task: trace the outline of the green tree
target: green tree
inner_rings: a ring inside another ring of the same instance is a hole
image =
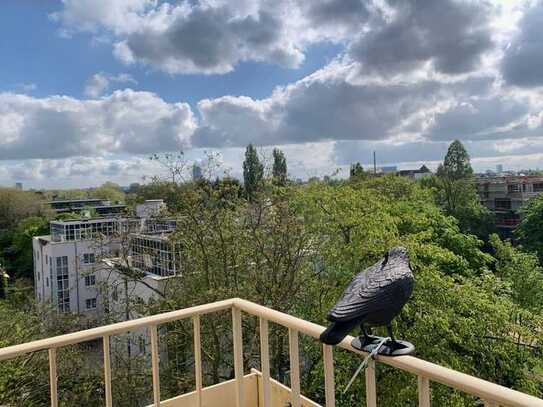
[[[532,343],[540,337],[541,318],[524,307],[514,302],[507,282],[488,271],[493,262],[491,256],[481,251],[482,242],[474,236],[463,234],[454,218],[446,215],[435,205],[431,191],[412,181],[400,177],[387,176],[364,181],[333,186],[316,183],[306,186],[300,192],[298,205],[314,234],[314,243],[323,257],[324,275],[318,282],[320,293],[319,302],[303,310],[303,318],[326,324],[323,317],[355,273],[377,260],[388,247],[399,243],[409,248],[416,281],[414,295],[396,322],[398,331],[404,337],[414,343],[421,358],[538,395],[541,394],[541,379],[527,373],[541,366],[537,351],[522,342]],[[380,402],[384,405],[409,405],[416,396],[416,387],[409,376],[381,366],[378,379],[384,389],[396,389],[380,393]],[[339,393],[360,362],[347,355],[336,355],[336,382]],[[315,371],[303,374],[304,383],[317,400],[322,377],[319,372],[321,355],[318,349],[307,357],[309,366],[315,366]],[[444,388],[434,388],[432,404],[443,406],[459,406],[474,405],[470,399]],[[357,391],[338,396],[338,404],[348,406],[362,403]],[[523,316],[514,319],[511,314]]]
[[[9,249],[8,266],[9,274],[14,278],[19,278],[23,277],[32,280],[34,275],[32,239],[35,236],[45,235],[49,233],[49,220],[42,217],[30,217],[25,219],[18,225],[13,234],[12,244]]]
[[[6,292],[5,292],[7,284],[6,281],[8,277],[7,273],[4,268],[2,264],[0,262],[0,300],[4,299],[6,296]]]
[[[43,206],[43,201],[40,196],[32,192],[20,191],[13,188],[0,188],[0,233],[7,232],[14,229],[15,226],[26,217],[44,214],[48,211]]]
[[[445,177],[454,180],[463,180],[468,179],[473,176],[473,170],[470,163],[470,157],[462,143],[458,140],[454,140],[449,146],[446,156],[445,156],[443,164],[439,167],[437,172],[440,177]]]
[[[416,282],[413,297],[395,322],[397,335],[414,343],[421,358],[539,396],[543,395],[542,363],[538,349],[543,340],[543,321],[540,310],[542,286],[541,268],[533,255],[526,254],[493,236],[494,257],[481,250],[483,242],[474,235],[463,233],[457,220],[443,211],[436,203],[434,189],[403,177],[383,176],[352,182],[325,183],[317,181],[273,190],[264,188],[249,202],[241,197],[236,182],[210,182],[171,189],[171,213],[178,221],[178,229],[171,238],[179,249],[177,261],[183,276],[169,278],[162,297],[145,305],[133,298],[141,313],[150,314],[233,297],[242,297],[314,322],[325,324],[325,315],[355,274],[382,257],[385,250],[398,243],[408,248]],[[159,340],[172,356],[161,362],[161,390],[166,398],[193,390],[192,326],[189,320],[169,323]],[[47,396],[47,363],[36,354],[33,360],[13,362],[0,369],[0,402],[9,405],[43,405]],[[233,377],[230,315],[225,312],[202,317],[204,385],[212,384]],[[73,382],[59,383],[66,405],[103,405],[100,373],[82,376],[73,373],[81,366],[78,357],[70,367],[59,351],[61,377],[73,377]],[[400,406],[412,405],[417,393],[417,385],[412,375],[379,364],[377,371],[381,405]],[[322,346],[301,336],[300,340],[302,392],[324,405],[322,358]],[[0,341],[0,347],[49,333],[32,313],[24,320],[18,306],[3,312],[0,301],[0,319],[12,328]],[[150,376],[137,374],[145,365],[117,363],[114,370],[115,401],[140,400]],[[343,389],[360,362],[360,358],[348,352],[334,352],[338,405],[349,407],[363,404],[363,392],[359,388],[342,395]],[[270,351],[272,375],[282,380],[288,377],[289,362],[286,330],[270,324]],[[257,319],[243,318],[244,366],[259,366]],[[442,386],[432,386],[432,405],[457,407],[479,405],[473,399]],[[34,369],[33,374],[23,373],[24,362]],[[37,397],[34,403],[26,403],[25,396]],[[80,399],[75,398],[76,390],[84,393]],[[88,395],[98,393],[91,402]]]
[[[60,315],[50,308],[37,306],[31,299],[33,295],[32,287],[22,285],[18,280],[9,289],[7,299],[0,301],[0,319],[2,326],[2,335],[0,335],[0,347],[15,345],[83,329],[85,325],[74,315]],[[47,352],[35,352],[7,361],[3,361],[0,370],[0,405],[34,407],[49,405],[50,401],[48,372],[49,368]],[[104,405],[104,398],[102,376],[100,370],[89,368],[88,357],[84,346],[66,346],[57,352],[57,369],[59,376],[67,379],[58,381],[59,406],[87,406],[96,407]]]
[[[125,194],[119,185],[109,181],[92,190],[91,194],[93,197],[108,200],[114,203],[125,202]]]
[[[490,233],[494,232],[494,218],[490,211],[481,204],[478,196],[468,153],[460,141],[455,140],[450,146],[442,164],[438,168],[436,177],[429,177],[422,180],[422,184],[433,189],[438,203],[446,213],[453,216],[458,220],[462,232],[475,234],[486,241]]]
[[[255,147],[251,144],[249,144],[246,149],[245,155],[245,159],[243,163],[243,168],[244,188],[248,199],[252,199],[257,191],[261,188],[263,180],[264,166],[260,161]]]
[[[514,246],[508,241],[502,241],[495,233],[489,238],[494,252],[496,274],[511,285],[510,290],[511,298],[521,307],[537,312],[543,311],[543,270],[536,255],[524,252]]]
[[[543,257],[543,195],[538,196],[533,198],[524,206],[519,210],[521,217],[521,221],[515,231],[515,234],[520,244],[528,251],[536,252],[541,260]]]
[[[280,149],[274,148],[273,153],[273,169],[272,167],[273,182],[278,185],[284,186],[287,181],[287,166],[286,159],[283,152]]]
[[[361,178],[365,176],[365,172],[362,166],[358,161],[357,163],[351,164],[350,169],[350,179],[357,179]]]

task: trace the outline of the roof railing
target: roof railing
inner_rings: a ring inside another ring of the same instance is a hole
[[[193,327],[196,394],[197,406],[202,406],[202,362],[200,320],[202,315],[231,309],[232,315],[232,328],[236,398],[236,406],[244,406],[244,396],[243,380],[244,374],[242,328],[242,312],[259,318],[261,362],[261,371],[263,383],[263,407],[271,407],[271,387],[268,336],[268,326],[270,322],[288,328],[290,363],[291,403],[292,407],[301,407],[299,347],[298,343],[299,335],[303,334],[317,339],[325,328],[321,326],[263,306],[241,299],[235,298],[118,323],[4,348],[0,349],[0,361],[17,357],[35,351],[47,350],[49,357],[50,389],[51,407],[58,407],[56,349],[65,346],[102,338],[103,343],[105,400],[106,407],[112,407],[110,348],[110,337],[116,335],[139,329],[148,328],[151,339],[151,360],[153,395],[153,406],[159,407],[161,402],[159,368],[159,345],[158,326],[169,322],[192,318]],[[421,407],[430,407],[430,382],[439,383],[479,398],[484,402],[485,407],[507,406],[514,407],[543,407],[543,400],[412,356],[387,357],[377,356],[376,361],[413,374],[418,377],[418,402]],[[335,407],[335,391],[333,349],[330,345],[322,345],[323,364],[326,407]],[[371,360],[365,372],[366,392],[366,406],[377,407],[375,368],[375,361]],[[365,357],[364,353],[350,346],[353,337],[348,336],[337,346]]]

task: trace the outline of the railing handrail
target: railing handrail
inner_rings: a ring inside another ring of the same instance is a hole
[[[503,405],[514,407],[523,407],[528,406],[543,407],[543,400],[533,396],[445,367],[411,356],[398,356],[394,357],[376,356],[377,361],[402,370],[418,375],[478,397],[485,400],[491,400]],[[297,329],[299,332],[318,339],[325,327],[242,299],[234,299],[234,305],[247,313],[258,316],[287,327]],[[351,343],[354,337],[348,336],[338,345],[342,348],[361,355],[368,354],[352,347]]]
[[[41,350],[51,349],[127,332],[151,326],[155,326],[174,321],[233,308],[278,324],[317,339],[326,327],[238,298],[230,299],[169,312],[104,326],[3,348],[0,348],[0,361],[13,358],[28,353]],[[485,400],[490,400],[499,404],[514,407],[543,407],[543,400],[515,390],[460,372],[411,356],[388,357],[378,356],[377,361],[414,374],[429,380],[440,383]],[[367,354],[352,347],[353,336],[348,336],[337,346],[362,356]]]
[[[170,322],[187,318],[196,315],[202,315],[232,308],[235,299],[229,299],[206,304],[146,317],[111,324],[67,334],[56,336],[12,346],[0,348],[0,361],[13,358],[22,354],[70,345],[101,338],[106,335],[110,336],[124,333],[148,327],[152,325],[159,325]]]

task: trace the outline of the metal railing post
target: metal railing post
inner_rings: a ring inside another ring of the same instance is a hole
[[[105,391],[105,397],[106,407],[112,407],[112,399],[111,376],[110,350],[110,339],[108,335],[103,336],[103,359]]]
[[[291,397],[292,407],[301,407],[300,377],[299,366],[300,366],[299,357],[298,331],[289,327],[289,347],[290,365]]]
[[[237,407],[244,407],[243,378],[244,374],[243,367],[243,354],[242,335],[241,312],[239,308],[232,306],[232,321],[233,337],[234,359],[234,365],[236,385],[236,403]]]
[[[153,387],[153,391],[154,407],[160,407],[160,388],[159,365],[158,338],[157,325],[152,325],[148,328],[150,329],[151,338],[152,376]]]
[[[271,402],[270,375],[269,347],[268,339],[269,339],[268,325],[268,321],[262,317],[259,319],[260,325],[260,341],[261,363],[262,382],[263,392],[263,407],[271,407]]]
[[[430,407],[430,382],[428,378],[423,376],[418,375],[418,389],[419,407]]]
[[[194,349],[195,371],[196,394],[197,398],[197,407],[202,407],[202,368],[201,345],[200,318],[198,314],[193,317],[194,343]]]
[[[50,382],[50,393],[51,407],[58,407],[58,397],[57,376],[56,353],[56,348],[49,348],[48,351],[49,364]]]
[[[323,357],[324,367],[325,389],[325,393],[326,407],[335,407],[335,394],[334,371],[333,349],[331,346],[323,344]]]
[[[366,397],[366,407],[376,407],[377,405],[376,383],[375,372],[375,361],[370,358],[367,367],[365,371]]]

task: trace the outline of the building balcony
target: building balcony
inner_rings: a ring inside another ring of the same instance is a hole
[[[503,219],[501,220],[496,220],[495,224],[496,224],[497,227],[510,228],[516,228],[520,223],[520,219]]]
[[[103,358],[105,401],[107,407],[114,405],[111,388],[110,337],[137,330],[147,329],[151,337],[150,362],[149,368],[152,372],[153,403],[148,407],[280,407],[289,405],[295,407],[316,407],[321,405],[302,396],[300,386],[300,372],[299,335],[305,335],[317,340],[324,327],[241,299],[236,298],[86,330],[0,349],[0,361],[10,359],[36,351],[47,351],[49,359],[50,404],[54,407],[58,406],[56,352],[58,348],[89,341],[101,340],[103,347]],[[412,374],[418,377],[418,406],[430,407],[431,382],[438,383],[479,398],[484,406],[543,407],[543,400],[412,356],[387,357],[379,356],[371,362],[365,372],[366,406],[377,407],[377,386],[375,372],[376,363],[381,363]],[[193,331],[195,387],[194,391],[165,400],[160,397],[159,342],[158,328],[163,324],[192,318]],[[231,310],[235,378],[206,388],[202,384],[202,357],[200,319],[203,315]],[[268,323],[278,324],[288,329],[290,364],[290,388],[270,378],[270,365],[268,339]],[[260,353],[261,366],[259,370],[245,371],[243,363],[242,318],[247,315],[257,317],[259,321]],[[335,393],[333,348],[327,345],[321,345],[324,375],[325,407],[336,406]],[[352,337],[348,336],[338,346],[353,353],[353,357],[364,357],[365,353],[351,347]]]

